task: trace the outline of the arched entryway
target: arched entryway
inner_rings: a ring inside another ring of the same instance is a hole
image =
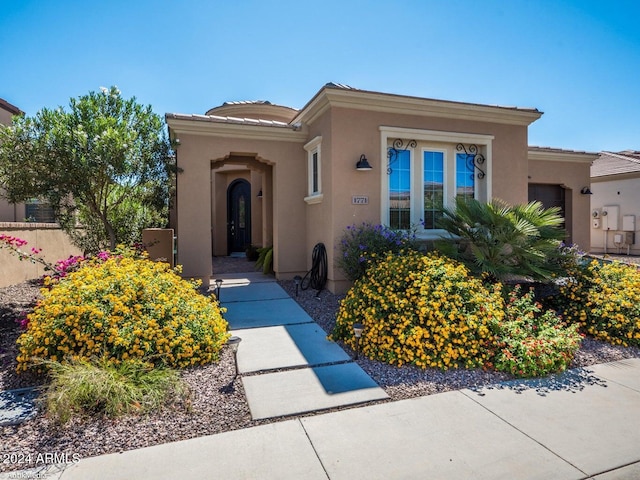
[[[227,190],[227,246],[228,254],[236,252],[244,252],[251,243],[251,185],[247,180],[241,179],[237,179],[230,184]]]

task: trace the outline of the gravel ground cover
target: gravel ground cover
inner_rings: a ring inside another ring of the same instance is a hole
[[[176,404],[145,416],[132,416],[115,419],[91,418],[72,421],[63,427],[56,426],[40,413],[35,419],[18,426],[0,427],[0,452],[36,457],[39,453],[48,452],[74,454],[84,457],[117,452],[243,428],[283,420],[279,418],[261,421],[252,421],[240,379],[234,379],[234,363],[230,349],[224,348],[219,362],[208,366],[189,369],[183,372],[182,377],[192,392],[190,404]],[[408,366],[399,368],[361,358],[358,363],[389,395],[392,401],[464,388],[471,388],[511,379],[510,375],[479,370],[423,370]],[[16,321],[33,306],[39,294],[39,287],[35,281],[0,289],[0,390],[44,384],[45,378],[15,373],[16,355],[15,340],[19,334],[19,327]],[[327,332],[331,331],[341,297],[326,291],[299,291],[297,298],[293,281],[278,282],[309,314]],[[591,339],[585,339],[572,364],[572,368],[640,356],[640,349],[613,346]],[[244,259],[218,258],[214,261],[214,273],[237,273],[253,271],[253,264]],[[18,470],[37,466],[23,463],[0,463],[0,471]],[[353,354],[348,347],[342,345],[348,353]]]

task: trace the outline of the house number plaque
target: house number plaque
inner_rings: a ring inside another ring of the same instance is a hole
[[[370,202],[368,196],[352,196],[352,204],[357,205],[366,205]]]

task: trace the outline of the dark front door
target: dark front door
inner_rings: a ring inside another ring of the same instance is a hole
[[[228,188],[227,197],[228,212],[227,223],[228,228],[227,237],[228,253],[239,252],[244,252],[246,248],[251,242],[251,223],[250,200],[251,188],[249,182],[242,179],[233,181]]]

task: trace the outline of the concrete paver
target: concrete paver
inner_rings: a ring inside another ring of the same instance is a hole
[[[16,425],[24,422],[34,417],[37,413],[37,408],[35,402],[39,392],[34,388],[24,388],[20,389],[10,390],[0,392],[0,426]]]
[[[65,470],[61,477],[62,480],[115,480],[130,479],[143,480],[260,479],[269,478],[287,480],[327,480],[326,475],[300,423],[294,420],[229,432],[125,452],[84,459]]]
[[[232,285],[243,284],[247,285],[251,283],[263,283],[276,282],[276,279],[271,275],[266,275],[260,272],[247,272],[243,273],[237,273],[217,274],[212,278],[210,280],[210,288],[216,288],[216,279],[223,279],[222,288]]]
[[[305,323],[305,324],[234,330],[230,332],[242,339],[237,356],[239,373],[245,373],[256,372],[265,370],[305,366],[313,366],[323,364],[347,361],[351,358],[339,345],[326,339],[326,334],[322,328],[315,323]]]
[[[567,480],[584,478],[583,474],[575,468],[515,429],[458,391],[342,411],[300,419],[331,480],[362,478],[373,479],[472,479],[476,480],[559,479]]]
[[[388,398],[387,394],[355,363],[333,365],[243,377],[242,381],[253,420],[297,414],[312,411]]]
[[[247,328],[263,327],[287,324],[308,323],[313,321],[305,311],[291,298],[262,301],[234,302],[227,304],[224,299],[224,293],[221,293],[222,305],[228,309],[224,316],[232,330]]]
[[[275,282],[265,282],[261,283],[237,284],[226,285],[221,288],[220,296],[223,303],[237,302],[273,300],[278,299],[291,299],[286,291]]]
[[[640,392],[640,375],[637,373],[640,372],[640,358],[632,358],[609,363],[596,365],[587,368],[592,372],[599,377],[621,384]]]
[[[614,382],[591,377],[581,385],[569,385],[564,389],[561,382],[552,381],[554,388],[542,391],[537,388],[522,388],[527,382],[508,382],[495,388],[475,392],[464,390],[465,394],[511,425],[587,474],[592,475],[602,472],[604,464],[610,469],[640,461],[640,392]],[[615,368],[609,366],[601,369],[611,373]],[[534,380],[533,385],[540,384]]]
[[[625,466],[593,477],[589,480],[636,480],[640,479],[640,463],[636,463],[631,465]]]

